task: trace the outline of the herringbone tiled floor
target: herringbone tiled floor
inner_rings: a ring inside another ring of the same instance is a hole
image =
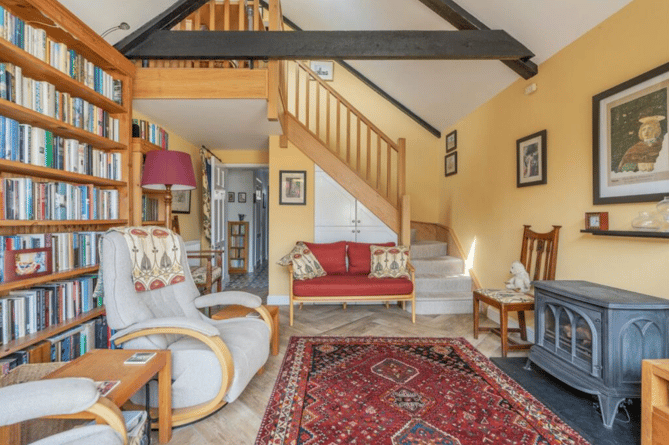
[[[278,356],[270,356],[263,374],[255,376],[240,398],[206,419],[175,430],[170,444],[217,444],[244,445],[253,444],[282,362],[289,337],[295,335],[306,336],[323,335],[346,336],[395,336],[464,337],[487,356],[501,356],[500,338],[490,333],[481,334],[478,340],[474,340],[472,334],[472,315],[418,315],[415,325],[410,322],[410,314],[395,306],[388,309],[381,305],[349,305],[347,310],[343,310],[341,305],[305,305],[301,311],[296,309],[295,324],[292,328],[288,326],[288,306],[281,307],[280,352]],[[524,356],[525,352],[514,352],[510,356]],[[493,325],[487,319],[481,325]]]

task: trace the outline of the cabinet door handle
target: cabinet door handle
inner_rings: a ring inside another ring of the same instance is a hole
[[[355,233],[355,230],[352,230],[352,233]]]
[[[360,230],[357,230],[357,233],[360,233]]]
[[[352,223],[355,223],[357,221],[353,220],[352,219]]]
[[[359,224],[362,222],[359,220],[357,220],[357,223]]]

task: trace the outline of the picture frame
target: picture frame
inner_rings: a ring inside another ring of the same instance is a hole
[[[517,188],[522,187],[538,185],[547,183],[547,130],[543,130],[517,140],[516,145],[517,165]]]
[[[310,69],[321,79],[325,81],[332,81],[334,77],[334,61],[316,61],[312,60],[310,63]]]
[[[244,192],[238,192],[237,199],[239,204],[240,203],[246,203],[246,193]]]
[[[227,202],[232,203],[236,202],[235,201],[235,192],[228,192],[228,197]]]
[[[279,203],[281,205],[306,205],[306,193],[307,189],[306,184],[306,171],[296,171],[280,170]]]
[[[585,212],[585,230],[609,230],[608,212]]]
[[[191,200],[191,190],[177,190],[172,192],[172,213],[190,214]]]
[[[660,201],[669,191],[669,143],[667,139],[667,127],[669,103],[669,62],[593,96],[592,114],[593,120],[593,201],[594,205]]]
[[[457,151],[452,153],[445,156],[445,177],[446,177],[457,174]]]
[[[50,274],[52,273],[52,249],[48,247],[46,248],[39,248],[15,250],[6,250],[4,256],[4,282],[10,282],[28,279]]]
[[[457,130],[453,130],[453,131],[447,134],[445,140],[446,148],[446,152],[449,153],[456,149],[457,147]]]

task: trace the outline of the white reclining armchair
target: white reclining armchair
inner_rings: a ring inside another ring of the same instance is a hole
[[[12,385],[0,389],[0,426],[7,426],[33,419],[50,416],[84,413],[92,414],[105,421],[106,424],[84,426],[58,433],[37,441],[32,445],[83,445],[87,444],[106,445],[122,445],[127,443],[127,438],[124,419],[119,409],[109,400],[100,396],[95,384],[91,379],[83,378],[61,378],[63,379],[42,380]]]
[[[189,271],[183,240],[176,234],[181,250],[181,262],[185,275],[185,281],[150,291],[137,292],[133,284],[130,252],[123,234],[111,230],[103,236],[101,244],[101,271],[104,288],[104,299],[109,327],[117,331],[111,340],[127,349],[170,349],[172,357],[172,389],[173,425],[178,426],[200,419],[237,398],[253,377],[263,366],[268,359],[272,325],[270,315],[257,296],[243,292],[221,292],[200,296]],[[263,319],[243,318],[212,320],[197,309],[219,305],[245,305],[255,309]],[[157,406],[157,388],[150,388],[151,406]],[[144,404],[143,390],[132,398],[133,403]]]

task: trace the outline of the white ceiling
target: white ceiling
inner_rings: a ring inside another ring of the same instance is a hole
[[[440,131],[452,125],[500,92],[520,76],[498,61],[355,61],[348,62],[390,95]],[[503,29],[535,53],[534,62],[540,64],[627,4],[632,0],[456,0],[458,4],[492,29]],[[452,30],[451,26],[418,0],[282,0],[283,14],[304,30]],[[196,143],[207,138],[212,146],[225,145],[245,128],[249,135],[248,141],[255,140],[261,122],[241,121],[237,118],[240,109],[222,105],[194,106],[190,103],[143,104],[150,101],[136,101],[139,110],[157,119],[165,119],[162,123],[190,140],[190,135],[197,135]],[[63,4],[99,33],[123,21],[132,25],[129,31],[115,31],[106,38],[115,43],[170,6],[174,0],[62,0]],[[223,134],[221,125],[231,121],[238,123],[234,135]],[[211,110],[218,111],[220,119],[207,129],[203,123],[212,123]],[[182,134],[179,128],[198,128]],[[250,114],[260,118],[259,110],[253,109]],[[191,107],[187,116],[182,113],[185,106]],[[214,130],[219,137],[203,135]],[[229,111],[233,114],[224,119],[222,114]]]

